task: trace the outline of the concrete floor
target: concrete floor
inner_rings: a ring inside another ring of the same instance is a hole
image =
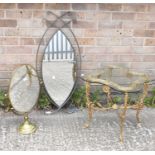
[[[86,110],[80,110],[72,114],[69,114],[62,111],[52,115],[44,115],[44,111],[33,111],[30,115],[31,121],[37,123],[38,129],[35,134],[29,135],[21,135],[17,133],[17,129],[18,125],[22,122],[23,118],[22,116],[19,116],[12,113],[5,113],[0,110],[0,150],[69,150],[111,150],[155,150],[155,109],[145,108],[142,113],[142,127],[140,128],[136,127],[135,111],[129,110],[127,113],[127,120],[125,126],[125,141],[123,145],[119,141],[119,125],[118,112],[111,112],[113,111],[105,112],[96,112],[94,116],[93,122],[90,128],[86,129],[82,128],[87,116],[86,114]]]

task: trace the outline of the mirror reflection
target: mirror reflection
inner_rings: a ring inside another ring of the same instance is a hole
[[[45,49],[44,54],[42,65],[42,75],[44,83],[46,89],[48,94],[54,102],[56,106],[61,107],[65,102],[69,96],[74,86],[75,82],[74,72],[75,60],[74,50],[70,42],[63,32],[59,30],[53,35]]]
[[[9,88],[9,98],[13,107],[15,110],[17,112],[22,114],[30,112],[35,105],[37,101],[39,95],[39,91],[40,87],[39,82],[36,71],[35,70],[31,65],[22,65],[14,71],[13,76],[12,76]]]

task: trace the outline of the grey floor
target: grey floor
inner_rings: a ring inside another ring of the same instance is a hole
[[[86,110],[79,111],[75,113],[71,114],[66,113],[62,111],[52,115],[44,115],[44,111],[33,111],[30,115],[31,120],[37,124],[38,128],[35,134],[29,135],[21,135],[17,133],[17,129],[18,125],[22,122],[23,118],[22,116],[19,116],[12,113],[5,113],[0,110],[0,150],[69,150],[131,150],[155,150],[155,109],[151,109],[145,108],[142,113],[142,127],[140,128],[136,127],[135,111],[128,111],[127,116],[127,120],[125,126],[125,141],[123,145],[119,141],[119,121],[117,112],[96,112],[94,116],[93,122],[90,128],[86,129],[82,127],[85,121],[86,117]]]

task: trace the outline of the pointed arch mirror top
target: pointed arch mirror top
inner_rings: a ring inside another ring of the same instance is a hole
[[[79,46],[76,38],[70,27],[68,26],[68,22],[63,21],[61,17],[65,16],[63,15],[60,17],[56,16],[57,18],[47,29],[43,35],[41,39],[40,44],[38,47],[37,57],[36,61],[37,61],[36,65],[38,73],[40,80],[44,87],[48,97],[49,97],[50,101],[60,109],[69,99],[74,90],[77,83],[77,79],[80,70],[79,65],[80,54],[79,53]],[[41,58],[41,62],[40,64],[40,60]],[[57,25],[58,27],[55,26]]]

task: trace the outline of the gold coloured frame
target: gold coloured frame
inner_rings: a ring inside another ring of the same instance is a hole
[[[128,109],[132,109],[136,110],[136,117],[138,125],[140,125],[140,116],[139,118],[140,112],[144,106],[144,102],[143,104],[144,99],[147,95],[148,91],[148,87],[149,77],[145,74],[144,73],[132,72],[125,68],[118,66],[110,66],[107,68],[109,72],[110,77],[111,75],[112,77],[112,71],[115,69],[119,69],[125,72],[127,78],[130,78],[134,76],[136,76],[140,77],[136,80],[132,82],[133,83],[127,86],[123,86],[117,83],[110,80],[109,79],[111,78],[105,80],[104,78],[106,72],[103,70],[94,75],[95,74],[91,75],[90,74],[82,79],[86,81],[85,87],[86,87],[86,103],[88,110],[88,120],[84,127],[89,127],[93,117],[93,113],[95,110],[98,111],[118,110],[120,110],[121,111],[119,115],[120,121],[120,142],[122,142],[123,144],[124,138],[123,134],[124,130],[124,125],[126,117],[126,113]],[[112,102],[111,91],[111,89],[114,89],[123,93],[124,95],[124,103],[123,105],[119,105],[113,104],[112,106],[108,105],[108,107],[103,107],[99,102],[97,105],[92,102],[90,98],[91,93],[91,83],[101,84],[103,92],[106,94],[107,98],[107,103]],[[142,93],[139,98],[134,105],[130,105],[128,104],[129,92],[134,92],[140,89],[140,86],[142,86]]]

